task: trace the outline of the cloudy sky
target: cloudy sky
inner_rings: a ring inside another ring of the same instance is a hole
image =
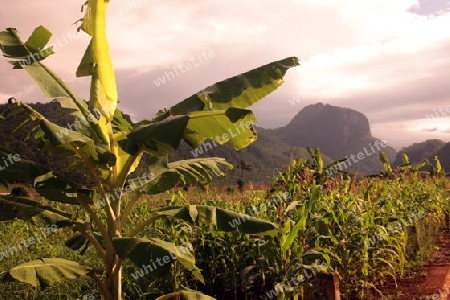
[[[288,71],[285,84],[271,95],[252,107],[261,127],[271,128],[283,126],[306,105],[321,102],[357,110],[368,116],[373,136],[387,140],[396,149],[431,138],[450,140],[450,0],[226,0],[110,0],[108,22],[110,46],[118,83],[121,109],[132,116],[135,121],[152,117],[161,107],[170,106],[216,82],[264,64],[290,56],[299,56],[302,65]],[[89,78],[75,78],[75,70],[90,38],[84,33],[76,33],[74,22],[82,17],[80,9],[84,0],[59,1],[53,0],[3,0],[0,15],[0,29],[15,27],[24,41],[36,26],[43,25],[54,33],[50,41],[57,53],[46,60],[47,64],[71,85],[82,96],[87,98]],[[46,102],[25,72],[12,69],[4,58],[0,63],[0,103],[13,96],[27,102]],[[166,73],[189,61],[195,62],[190,70],[168,79]]]

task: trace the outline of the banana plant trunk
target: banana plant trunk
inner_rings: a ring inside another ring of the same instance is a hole
[[[103,298],[106,300],[122,300],[122,264],[117,254],[113,253],[112,255],[107,255],[108,262],[105,269],[106,271],[106,277],[104,282],[97,281],[98,286],[102,292]]]
[[[104,295],[104,298],[110,300],[122,300],[122,266],[117,263],[113,263],[110,267],[111,267],[110,271],[112,271],[112,272],[106,279],[108,283],[110,283],[108,286],[109,295]]]
[[[106,247],[106,259],[105,268],[106,274],[105,283],[106,289],[101,289],[105,300],[122,300],[122,261],[119,257],[114,248],[113,249]],[[121,216],[120,212],[121,200],[121,196],[117,200],[111,203],[111,208],[115,214],[108,216],[107,221],[108,231],[109,235],[107,238],[122,237],[122,225],[120,221]]]

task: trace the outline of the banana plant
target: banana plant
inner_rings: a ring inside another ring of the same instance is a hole
[[[38,141],[38,151],[45,151],[52,156],[74,160],[68,168],[76,169],[90,179],[91,186],[83,187],[53,170],[29,160],[22,159],[0,171],[0,180],[19,180],[31,185],[39,195],[52,203],[60,203],[84,209],[87,217],[80,219],[51,205],[43,205],[30,198],[0,196],[0,207],[9,213],[2,214],[0,221],[19,219],[29,221],[38,226],[52,224],[72,228],[75,233],[65,244],[75,250],[93,245],[104,265],[103,272],[64,259],[42,258],[15,267],[6,274],[8,279],[43,287],[86,275],[94,279],[105,299],[122,300],[122,262],[127,258],[139,267],[151,264],[154,259],[170,256],[173,260],[177,260],[199,280],[204,281],[201,272],[195,265],[194,256],[177,245],[151,237],[138,236],[146,227],[163,218],[172,218],[197,224],[204,222],[212,223],[220,230],[229,231],[236,230],[249,234],[269,235],[275,232],[275,224],[250,217],[239,226],[231,227],[233,219],[241,216],[233,212],[210,206],[193,206],[162,208],[149,212],[148,219],[130,229],[126,226],[135,205],[147,195],[157,194],[173,188],[176,184],[194,181],[210,181],[213,175],[224,175],[223,168],[232,167],[225,160],[218,158],[195,159],[169,162],[168,153],[177,149],[182,139],[196,149],[204,140],[217,136],[223,136],[234,126],[245,124],[241,134],[221,139],[219,143],[231,142],[235,149],[244,148],[256,140],[256,132],[252,124],[256,121],[252,111],[245,109],[275,90],[284,82],[283,77],[288,69],[300,65],[296,56],[276,61],[212,85],[169,108],[161,111],[153,118],[131,125],[117,108],[118,96],[115,77],[106,34],[106,13],[109,0],[89,0],[83,5],[84,15],[78,28],[92,37],[76,72],[77,77],[91,77],[90,96],[88,101],[83,100],[50,69],[41,62],[54,53],[52,47],[46,47],[52,33],[42,26],[37,27],[26,41],[22,41],[14,27],[0,33],[0,49],[15,69],[25,70],[37,84],[44,95],[59,103],[70,115],[81,120],[76,128],[65,128],[53,122],[27,104],[15,98],[10,98],[2,117],[8,119],[21,117],[14,130],[18,130],[28,123],[34,124],[33,130],[28,134]],[[126,185],[145,153],[149,156],[148,175],[137,185]],[[173,291],[176,293],[160,299],[169,299],[185,294],[191,296],[194,292]],[[13,155],[12,151],[1,147],[0,154],[5,157]],[[200,295],[195,293],[196,299],[211,299]]]

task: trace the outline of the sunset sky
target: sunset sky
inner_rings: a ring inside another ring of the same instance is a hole
[[[397,149],[412,143],[434,138],[450,141],[450,0],[300,0],[165,0],[111,0],[108,13],[108,27],[110,47],[119,88],[120,108],[136,121],[152,117],[162,107],[168,107],[214,83],[267,63],[290,56],[298,56],[302,66],[288,71],[285,84],[271,95],[252,107],[261,127],[272,128],[286,125],[304,106],[319,102],[355,109],[368,116],[373,135]],[[83,16],[80,9],[85,0],[58,1],[42,0],[31,1],[27,0],[2,1],[0,15],[0,29],[15,27],[24,41],[36,26],[43,25],[54,33],[49,45],[53,45],[57,53],[44,61],[83,97],[88,97],[89,78],[75,78],[75,71],[90,38],[82,32],[77,33],[74,23]],[[48,102],[24,71],[12,70],[5,58],[0,63],[0,104],[12,96],[27,102]],[[177,66],[193,60],[192,68],[163,83],[159,81]],[[302,100],[292,105],[293,99]]]

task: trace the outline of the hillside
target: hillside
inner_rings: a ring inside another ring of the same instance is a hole
[[[402,164],[402,154],[406,154],[408,156],[411,163],[418,163],[424,160],[427,160],[432,163],[434,162],[434,157],[438,156],[440,161],[443,168],[448,172],[450,171],[450,156],[447,154],[450,153],[450,143],[446,143],[441,140],[433,139],[419,143],[415,143],[410,146],[401,149],[398,153],[393,165],[398,166]]]
[[[241,170],[237,167],[242,159],[251,166],[251,171],[244,171],[242,176],[245,181],[249,181],[257,183],[267,183],[272,181],[271,176],[275,174],[276,169],[280,169],[288,163],[291,153],[296,157],[309,158],[308,152],[303,148],[291,146],[269,133],[269,130],[261,128],[256,128],[258,135],[258,140],[246,148],[236,151],[233,148],[230,144],[219,145],[215,146],[211,141],[206,141],[203,146],[199,147],[196,151],[183,142],[178,150],[169,156],[171,160],[184,159],[190,159],[198,157],[222,157],[235,166],[233,170],[227,172],[227,178],[219,179],[228,184],[234,183],[239,179]],[[202,150],[201,155],[198,150]],[[324,158],[329,161],[328,157]]]
[[[449,173],[450,171],[450,154],[449,156],[450,150],[450,143],[446,143],[437,153],[437,155],[439,158],[442,166],[447,173]]]

